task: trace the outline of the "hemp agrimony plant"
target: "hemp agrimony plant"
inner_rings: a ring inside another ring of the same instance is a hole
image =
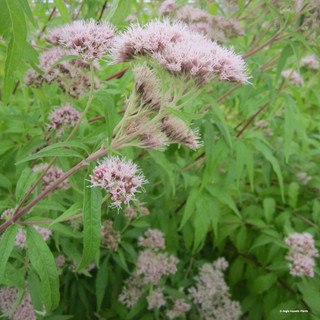
[[[235,1],[227,0],[103,1],[56,1],[0,0],[1,9],[0,44],[0,84],[0,316],[6,319],[105,319],[124,320],[173,319],[236,320],[277,319],[288,313],[311,319],[320,318],[319,226],[320,222],[319,177],[319,96],[319,1]]]

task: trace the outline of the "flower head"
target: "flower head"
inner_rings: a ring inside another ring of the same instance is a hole
[[[175,0],[164,0],[159,9],[159,16],[166,16],[171,13],[175,11],[175,10],[179,8],[179,6],[180,5],[176,4]]]
[[[133,273],[125,282],[125,284],[122,289],[122,292],[119,297],[119,301],[123,304],[127,306],[128,308],[132,308],[138,301],[140,297],[144,294],[144,283],[142,279],[137,273]]]
[[[108,249],[113,249],[111,250],[117,251],[117,249],[121,241],[121,234],[119,231],[115,231],[113,228],[113,223],[111,220],[107,220],[102,223],[101,230],[101,242],[106,245]]]
[[[299,86],[304,84],[304,81],[301,76],[298,72],[292,70],[292,69],[288,69],[284,71],[280,74],[285,78],[287,78],[291,75],[289,82],[289,83],[294,85]]]
[[[157,288],[153,290],[151,296],[149,295],[147,298],[148,306],[148,310],[153,310],[151,309],[156,308],[158,309],[166,304],[165,303],[163,292],[163,288]]]
[[[303,58],[300,63],[301,65],[302,66],[310,69],[315,71],[319,70],[319,62],[316,56],[314,55],[308,55]]]
[[[192,149],[198,149],[201,145],[200,138],[197,130],[192,130],[188,127],[184,121],[177,117],[172,115],[168,115],[170,116],[165,117],[163,121],[163,129],[171,143],[180,143],[185,145]]]
[[[189,289],[189,299],[199,306],[201,316],[206,319],[221,320],[238,319],[241,313],[240,304],[235,301],[231,301],[230,296],[229,289],[223,277],[224,276],[223,271],[226,265],[226,260],[219,260],[212,264],[204,264],[200,269],[199,275],[194,278],[196,282],[196,286]]]
[[[215,42],[198,33],[193,31],[185,24],[181,22],[175,22],[154,20],[143,26],[138,24],[132,25],[115,40],[115,44],[112,50],[112,56],[116,64],[117,63],[129,61],[133,59],[137,56],[148,56],[156,60],[167,71],[171,74],[181,78],[181,76],[194,79],[199,84],[203,84],[217,77],[221,80],[226,80],[246,83],[248,80],[245,63],[242,58],[234,53],[233,49],[229,50],[221,47]]]
[[[66,129],[72,127],[74,127],[77,123],[80,117],[80,115],[78,111],[72,107],[71,106],[71,105],[67,103],[64,107],[58,108],[52,111],[49,116],[49,121],[52,123],[48,125],[49,130],[50,129],[55,130],[60,134]]]
[[[166,315],[169,319],[173,319],[177,318],[187,312],[190,311],[191,307],[191,305],[187,303],[186,303],[185,299],[174,299],[174,304],[172,308],[166,311]]]
[[[26,230],[21,228],[19,228],[15,240],[15,245],[18,246],[23,249],[26,248],[27,248],[26,241]],[[52,233],[52,230],[44,228],[39,227],[37,226],[33,226],[42,237],[44,241],[47,241],[50,237]]]
[[[286,238],[285,237],[285,242],[291,247],[286,259],[290,262],[289,266],[291,275],[298,276],[306,275],[310,277],[314,277],[314,273],[313,269],[315,265],[314,258],[319,256],[317,250],[314,245],[314,240],[311,234],[305,233],[300,234],[298,233],[295,233]]]
[[[3,220],[7,220],[13,216],[14,210],[12,208],[8,208],[10,209],[7,209],[4,211],[3,212],[1,215],[1,219]]]
[[[119,157],[109,157],[111,158],[106,158],[94,168],[93,175],[90,175],[91,182],[93,187],[99,186],[105,189],[111,196],[112,203],[111,206],[114,207],[121,208],[122,204],[129,205],[130,200],[135,200],[135,194],[139,192],[142,187],[142,185],[148,183],[144,176],[135,164],[130,160],[128,161],[124,158],[120,159]]]
[[[160,249],[164,250],[165,248],[165,244],[164,235],[161,231],[154,229],[149,229],[144,233],[145,237],[139,237],[139,246],[148,247],[154,250],[154,251],[158,251]]]
[[[15,320],[35,320],[37,319],[32,303],[30,295],[28,289],[27,289],[22,299],[18,305],[13,311],[9,313],[8,318]],[[0,308],[2,313],[4,314],[10,311],[14,307],[17,300],[19,296],[18,289],[14,287],[2,287],[0,290]]]
[[[51,167],[46,173],[43,178],[42,190],[46,190],[47,188],[64,174],[62,170],[60,168],[56,167]],[[49,167],[47,163],[43,163],[33,167],[33,171],[36,172],[45,170]],[[70,186],[67,181],[68,180],[63,180],[57,187],[57,188],[62,189],[68,189]]]
[[[157,254],[150,250],[145,250],[141,252],[140,251],[137,263],[137,275],[143,275],[144,283],[150,283],[157,284],[163,276],[171,274],[175,274],[177,270],[178,259],[173,256],[168,256],[164,253],[159,253]]]
[[[96,58],[101,59],[104,53],[112,46],[115,30],[114,26],[107,22],[97,24],[92,18],[88,21],[75,21],[57,28],[50,30],[46,39],[49,43],[62,45],[70,49],[73,54],[81,56],[84,60],[88,60]]]
[[[52,67],[58,60],[68,55],[69,51],[59,47],[55,47],[40,54],[39,59],[39,68],[46,73],[42,75],[32,69],[28,70],[25,77],[25,81],[27,85],[33,85],[37,87],[41,86],[44,81],[48,83],[56,83],[64,92],[68,92],[72,97],[78,98],[84,93],[89,91],[90,85],[90,76],[89,72],[90,66],[88,62],[78,59],[69,60],[63,61],[53,68]],[[95,77],[94,84],[95,89],[99,88],[99,82]],[[99,70],[99,66],[94,60],[93,67],[95,70]]]

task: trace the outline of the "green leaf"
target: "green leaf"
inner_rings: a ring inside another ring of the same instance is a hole
[[[16,0],[5,0],[3,4],[7,7],[10,19],[10,23],[12,28],[12,35],[8,45],[6,58],[5,65],[5,71],[3,93],[3,98],[4,104],[7,104],[10,96],[13,89],[15,77],[14,76],[17,69],[23,56],[26,40],[27,33],[26,24],[24,13],[20,6],[19,2]]]
[[[50,68],[46,73],[47,74],[55,67],[61,63],[61,62],[69,60],[77,59],[81,59],[81,57],[74,55],[69,55],[65,56],[57,60]]]
[[[266,218],[267,223],[270,223],[272,220],[273,215],[275,211],[276,202],[275,201],[273,198],[265,198],[263,202],[264,213]]]
[[[277,277],[275,274],[271,273],[268,273],[270,274],[259,276],[259,277],[255,279],[250,288],[252,293],[257,294],[261,294],[269,289],[273,286],[277,279]]]
[[[68,11],[66,6],[64,2],[65,1],[59,0],[54,0],[54,3],[57,8],[59,11],[64,22],[67,23],[71,21],[69,17]]]
[[[12,286],[23,289],[25,288],[25,272],[23,272],[20,270],[15,268],[9,263],[7,263],[4,276],[3,277],[2,281],[0,281],[0,284],[3,284],[7,286]],[[12,254],[14,252],[13,250]]]
[[[118,3],[117,8],[113,14],[112,18],[110,20],[112,23],[116,25],[122,23],[129,14],[130,14],[132,0],[120,0]]]
[[[82,258],[77,270],[83,269],[87,266],[93,261],[97,254],[99,250],[101,234],[101,208],[102,198],[100,190],[97,188],[89,188],[85,185],[84,195],[83,212],[83,234],[84,240],[83,245],[84,245]]]
[[[238,187],[240,186],[240,180],[243,170],[243,169],[246,165],[246,168],[248,173],[251,189],[252,192],[254,189],[254,160],[252,151],[245,143],[240,140],[237,140],[236,147],[236,155],[237,159],[236,164],[237,177]]]
[[[49,226],[49,228],[51,227],[58,222],[59,222],[69,217],[77,214],[81,212],[82,206],[83,205],[79,202],[74,204],[61,215],[52,222]]]
[[[20,203],[27,191],[35,181],[37,177],[37,175],[28,167],[26,167],[22,172],[16,186],[16,190],[15,195],[16,193],[16,199],[17,203]]]
[[[96,292],[96,305],[97,311],[98,313],[101,308],[102,302],[105,295],[108,282],[108,264],[109,256],[107,256],[104,260],[99,269],[97,275],[95,284]]]
[[[295,182],[291,182],[288,189],[288,196],[289,200],[288,203],[290,206],[290,207],[294,209],[297,208],[297,202],[299,194],[299,184]]]
[[[37,22],[33,16],[33,15],[27,0],[18,0],[25,14],[31,22],[35,28],[38,28],[38,26]]]
[[[210,226],[212,225],[214,232],[215,236],[217,236],[218,229],[218,225],[220,218],[220,209],[216,199],[206,193],[202,193],[198,198],[196,202],[196,212],[194,216],[194,220],[193,221],[195,230],[194,241],[194,251],[199,248],[200,245],[205,239]]]
[[[277,160],[272,154],[270,150],[263,144],[259,141],[255,141],[255,143],[254,145],[257,150],[261,152],[266,159],[267,160],[270,162],[278,178],[281,192],[281,195],[283,203],[285,203],[284,192],[284,188],[283,179],[281,171],[280,166]]]
[[[312,312],[313,312],[318,316],[320,316],[320,303],[319,305],[320,297],[319,288],[320,282],[318,278],[312,279],[307,279],[303,277],[301,282],[297,284],[298,287],[302,294],[303,298],[310,307]]]
[[[39,278],[36,272],[32,271],[28,273],[28,288],[34,309],[38,311],[42,311],[43,307],[43,304],[41,298],[41,283]]]
[[[113,0],[111,7],[106,18],[106,21],[110,21],[111,19],[115,13],[119,5],[120,0]]]
[[[294,135],[294,131],[296,126],[295,115],[294,110],[295,104],[293,100],[286,95],[285,104],[285,111],[284,132],[284,150],[287,164],[288,162],[290,153],[292,149],[291,147]]]
[[[171,183],[171,184],[173,195],[175,194],[175,180],[173,172],[171,168],[172,166],[171,164],[166,157],[163,152],[158,151],[154,150],[148,150],[148,152],[152,159],[161,167],[162,167],[168,176]]]
[[[58,307],[60,298],[59,287],[59,279],[55,262],[52,253],[40,234],[32,226],[28,226],[27,229],[27,239],[26,239],[29,257],[32,265],[35,270],[38,274],[40,278],[41,282],[40,284],[41,296],[45,305],[46,311],[49,312],[53,310]]]
[[[15,238],[18,230],[18,226],[14,224],[8,227],[4,233],[3,237],[0,240],[0,255],[1,259],[0,264],[0,283],[3,283],[3,277],[5,273],[6,266],[12,250],[13,250]]]
[[[55,156],[60,157],[72,157],[83,158],[83,156],[78,152],[73,150],[67,149],[53,149],[45,150],[46,148],[41,150],[35,154],[29,156],[17,162],[16,165],[20,164],[24,162],[40,158],[45,157],[51,157]]]
[[[105,91],[101,90],[96,93],[94,101],[95,102],[97,101],[99,105],[102,109],[104,113],[105,117],[105,121],[107,125],[107,132],[108,142],[112,141],[112,139],[113,131],[116,125],[117,115],[116,113],[114,101],[111,95]]]
[[[193,188],[195,189],[192,189],[188,196],[184,211],[182,219],[180,225],[179,230],[181,230],[189,219],[190,219],[193,214],[195,210],[195,205],[199,195],[200,195],[200,192],[198,188]]]
[[[282,71],[284,68],[287,60],[289,56],[291,56],[293,52],[291,47],[288,43],[283,49],[280,55],[280,57],[278,61],[276,73],[276,82],[278,82],[278,80]]]

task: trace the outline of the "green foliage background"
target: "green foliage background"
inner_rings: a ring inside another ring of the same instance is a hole
[[[167,250],[180,259],[178,273],[169,279],[173,289],[192,285],[192,278],[203,263],[224,256],[230,264],[226,277],[233,299],[240,302],[244,319],[320,319],[320,279],[319,258],[314,278],[290,276],[285,257],[289,248],[282,239],[295,232],[309,232],[314,236],[316,247],[320,249],[320,191],[319,187],[320,127],[320,78],[318,73],[300,67],[299,60],[307,54],[319,54],[319,30],[313,35],[300,28],[308,12],[296,18],[293,1],[283,1],[282,7],[292,8],[283,12],[269,1],[240,1],[234,16],[242,19],[247,36],[233,38],[226,46],[233,45],[237,53],[248,54],[258,40],[257,48],[281,31],[277,39],[246,58],[253,84],[240,86],[224,98],[219,99],[235,85],[221,82],[207,85],[193,104],[186,107],[184,117],[200,128],[205,145],[195,152],[178,145],[171,146],[164,152],[129,148],[121,150],[121,154],[136,161],[149,181],[145,193],[138,197],[141,202],[146,202],[151,214],[127,225],[124,215],[109,208],[107,203],[101,204],[102,195],[99,190],[88,188],[85,180],[93,168],[93,163],[69,177],[70,189],[53,192],[35,205],[20,221],[43,221],[59,219],[53,223],[41,225],[54,231],[52,239],[46,244],[32,226],[26,225],[28,250],[24,252],[13,245],[18,225],[11,225],[0,240],[0,284],[18,287],[22,294],[27,280],[35,309],[42,311],[43,302],[49,314],[38,318],[55,319],[157,319],[159,315],[146,309],[145,300],[129,311],[117,301],[123,282],[133,270],[137,255],[137,240],[149,227],[159,229],[165,234]],[[78,18],[108,19],[121,30],[129,24],[124,19],[130,14],[137,14],[143,24],[157,15],[158,2],[145,3],[127,0],[101,1],[54,1],[0,0],[0,74],[1,84],[0,119],[0,210],[16,207],[39,175],[31,170],[31,164],[39,158],[48,160],[57,155],[57,163],[65,172],[103,145],[122,116],[116,112],[125,109],[125,97],[129,95],[134,79],[130,70],[120,78],[104,82],[102,88],[96,91],[85,120],[105,115],[102,120],[92,122],[84,121],[71,141],[63,145],[66,134],[48,148],[30,156],[36,149],[45,145],[44,135],[49,112],[69,100],[78,110],[83,110],[88,99],[87,94],[77,101],[64,94],[58,86],[45,84],[41,89],[24,86],[24,76],[27,69],[36,68],[41,47],[47,46],[42,36],[48,29]],[[116,252],[100,247],[101,217],[114,220],[114,229],[122,230],[120,247]],[[53,258],[63,252],[82,269],[95,260],[98,267],[91,274],[64,272],[59,279]],[[301,88],[284,82],[281,72],[289,67],[300,71],[305,83]],[[60,220],[84,212],[84,232],[76,231]],[[96,73],[101,80],[125,68],[126,64],[111,66],[101,61],[102,69]],[[201,0],[199,6],[213,14],[221,13],[219,4]],[[304,186],[297,178],[298,172],[305,172],[313,179]],[[309,313],[279,314],[281,309],[309,310]],[[42,190],[38,186],[25,204],[30,203]],[[269,131],[254,125],[258,120],[265,120]],[[196,311],[192,309],[186,319],[197,319]],[[250,119],[264,106],[263,110],[250,123]],[[239,133],[249,121],[248,128]]]

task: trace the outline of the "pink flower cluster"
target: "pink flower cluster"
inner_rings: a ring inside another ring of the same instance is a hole
[[[314,240],[311,234],[305,233],[300,234],[298,233],[295,233],[286,238],[285,237],[285,242],[291,247],[286,259],[290,262],[289,266],[290,270],[290,274],[294,276],[301,276],[306,275],[310,277],[314,277],[314,273],[313,268],[315,264],[314,258],[319,257],[318,252],[314,245]]]
[[[141,215],[149,215],[150,213],[147,207],[143,206],[146,204],[144,203],[140,203],[138,200],[137,203],[132,203],[134,204],[129,207],[125,208],[124,212],[126,217],[129,218],[137,218],[140,213],[141,210]],[[138,206],[139,204],[139,208]]]
[[[154,229],[148,229],[144,234],[145,237],[139,237],[139,246],[146,247],[153,249],[156,252],[160,250],[158,249],[165,249],[165,242],[163,233],[161,231]]]
[[[228,264],[224,258],[220,258],[212,264],[204,264],[200,269],[199,275],[194,278],[196,282],[196,286],[189,289],[189,299],[193,301],[194,303],[199,305],[199,310],[200,314],[204,319],[221,320],[237,320],[241,314],[240,304],[238,302],[230,300],[230,296],[229,289],[226,283],[225,283],[223,271],[227,268]]]
[[[62,170],[60,168],[56,167],[51,167],[46,173],[43,178],[42,190],[46,190],[47,188],[64,174]],[[45,170],[49,167],[47,163],[43,163],[33,167],[33,171],[36,172]],[[57,188],[62,189],[67,189],[70,187],[66,179],[64,181],[60,183],[57,187]]]
[[[164,0],[159,9],[159,15],[162,16],[166,16],[171,13],[175,11],[175,10],[179,8],[179,6],[180,5],[176,4],[175,0]]]
[[[71,53],[80,56],[85,60],[95,59],[96,58],[101,59],[104,53],[112,46],[115,30],[114,26],[107,22],[97,24],[93,18],[88,21],[76,21],[51,30],[48,33],[46,39],[49,43],[61,45],[71,49]]]
[[[169,256],[165,253],[159,253],[157,254],[150,250],[145,250],[141,252],[140,251],[137,263],[137,274],[143,276],[144,283],[148,283],[157,284],[163,276],[176,273],[177,269],[176,265],[178,264],[179,260],[173,256]]]
[[[174,304],[172,308],[166,311],[166,316],[170,319],[175,319],[179,317],[189,311],[190,311],[191,307],[190,304],[186,303],[185,300],[180,298],[181,299],[174,299]]]
[[[112,220],[107,220],[102,223],[101,230],[101,240],[102,244],[105,244],[107,248],[116,251],[121,241],[121,234],[119,231],[115,231],[113,228],[113,224]]]
[[[136,265],[137,269],[125,282],[122,292],[119,297],[120,302],[130,308],[134,306],[142,295],[145,293],[145,285],[152,284],[153,288],[152,294],[147,297],[148,305],[148,310],[161,307],[166,304],[163,293],[164,287],[162,286],[158,286],[162,277],[171,274],[176,274],[178,259],[173,256],[170,256],[166,253],[155,253],[160,249],[165,249],[164,238],[162,233],[158,230],[149,229],[145,233],[146,238],[140,237],[139,240],[139,245],[151,247],[151,249],[140,251]]]
[[[144,287],[144,283],[141,277],[135,272],[125,281],[125,284],[122,289],[122,293],[119,296],[119,301],[128,308],[132,308],[138,301],[140,297],[144,294],[145,290]]]
[[[233,49],[229,50],[221,47],[215,42],[198,33],[191,30],[188,26],[181,22],[175,22],[154,20],[143,26],[138,24],[132,25],[125,31],[116,38],[114,47],[112,49],[112,56],[115,63],[125,62],[133,59],[137,56],[148,56],[154,59],[161,65],[171,74],[178,77],[182,76],[194,79],[197,83],[201,85],[217,77],[221,80],[233,81],[243,83],[247,83],[246,66],[242,57],[234,53]]]
[[[21,301],[17,307],[13,311],[9,313],[8,318],[15,320],[35,320],[37,319],[32,303],[30,295],[28,289],[26,289],[25,293]],[[2,313],[4,314],[10,311],[14,306],[18,298],[18,289],[14,287],[2,287],[0,290],[0,308]]]
[[[25,82],[29,85],[33,85],[37,87],[41,86],[43,82],[52,83],[56,83],[63,91],[68,93],[73,97],[78,98],[83,94],[89,91],[91,82],[89,73],[90,65],[88,62],[82,60],[76,59],[63,61],[53,68],[52,67],[58,60],[70,54],[69,51],[59,47],[54,47],[40,54],[39,59],[39,68],[45,72],[45,74],[40,74],[33,69],[28,70],[25,77]],[[99,81],[95,77],[94,85],[95,89],[100,87]],[[99,66],[94,60],[93,67],[95,70],[99,70]]]
[[[294,85],[299,86],[304,84],[304,80],[303,79],[299,73],[295,71],[292,71],[292,69],[288,69],[284,71],[280,74],[285,78],[287,78],[291,75],[289,82],[289,83]]]
[[[80,117],[80,115],[78,111],[72,107],[71,106],[68,102],[65,106],[56,109],[52,111],[51,112],[49,116],[49,120],[52,124],[48,124],[48,128],[54,130],[56,130],[58,135],[62,133],[65,130],[76,125]]]
[[[148,306],[148,310],[153,310],[151,309],[156,308],[158,309],[165,305],[166,304],[163,293],[164,288],[157,288],[153,290],[151,296],[149,295],[147,298]]]
[[[300,62],[301,66],[311,69],[311,70],[315,71],[319,70],[319,62],[316,56],[314,55],[307,55],[309,56],[305,56]]]
[[[15,240],[15,245],[18,246],[23,249],[27,247],[26,244],[26,230],[21,228],[19,228]],[[52,233],[52,230],[44,228],[38,227],[39,226],[34,226],[35,229],[39,232],[42,237],[44,241],[47,241],[50,237]]]
[[[238,20],[234,18],[227,20],[221,16],[214,16],[210,14],[206,11],[189,5],[185,5],[179,9],[179,5],[173,0],[168,0],[164,2],[160,8],[159,13],[160,16],[166,16],[170,15],[174,19],[187,23],[192,30],[202,33],[210,38],[222,43],[226,42],[228,37],[229,38],[240,35],[244,35],[244,29]]]
[[[11,208],[7,209],[4,211],[3,212],[1,215],[1,219],[3,220],[7,220],[13,216],[14,212],[15,211]]]
[[[111,195],[112,207],[121,208],[122,204],[129,205],[130,200],[135,200],[135,195],[142,187],[142,185],[148,183],[144,176],[135,164],[130,160],[128,161],[124,158],[120,159],[119,157],[109,157],[111,158],[106,158],[94,168],[93,175],[90,175],[91,182],[93,187],[97,187],[98,186],[104,188]]]

